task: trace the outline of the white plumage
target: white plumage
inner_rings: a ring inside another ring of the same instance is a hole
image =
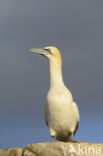
[[[56,47],[46,47],[42,49],[30,49],[31,52],[35,52],[43,55],[47,58],[49,59],[50,65],[50,87],[49,91],[47,95],[46,101],[44,109],[45,120],[49,129],[49,131],[53,141],[56,139],[60,141],[72,141],[73,139],[73,137],[78,128],[79,122],[79,113],[78,108],[76,104],[73,100],[73,98],[70,91],[68,90],[63,81],[62,74],[62,60],[60,52]]]

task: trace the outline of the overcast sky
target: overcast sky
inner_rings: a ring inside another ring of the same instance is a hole
[[[87,1],[79,0],[37,0],[1,0],[0,3],[0,148],[15,147],[21,147],[38,142],[46,142],[51,141],[49,133],[44,121],[43,110],[46,94],[49,88],[49,62],[43,57],[28,51],[29,48],[41,48],[47,46],[55,46],[60,49],[63,60],[63,75],[65,83],[72,93],[75,102],[77,102],[80,112],[81,121],[79,129],[74,140],[98,143],[103,142],[103,65],[103,0],[85,0]]]

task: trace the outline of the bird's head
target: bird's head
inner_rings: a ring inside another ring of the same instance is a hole
[[[35,48],[33,49],[29,49],[30,52],[34,52],[42,55],[49,59],[49,61],[54,62],[60,63],[59,64],[61,67],[61,55],[59,49],[55,47],[43,47],[45,48],[41,48],[35,49]]]

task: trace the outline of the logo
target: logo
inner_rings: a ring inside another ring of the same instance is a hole
[[[85,155],[83,154],[88,155],[92,155],[90,154],[95,155],[101,155],[102,153],[102,147],[98,146],[92,147],[94,146],[90,146],[78,144],[79,145],[75,148],[72,144],[69,145],[70,147],[68,154],[70,153],[74,153],[80,155]]]

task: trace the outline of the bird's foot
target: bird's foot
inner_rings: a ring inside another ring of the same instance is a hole
[[[73,140],[69,141],[73,143],[78,143],[78,141]]]

